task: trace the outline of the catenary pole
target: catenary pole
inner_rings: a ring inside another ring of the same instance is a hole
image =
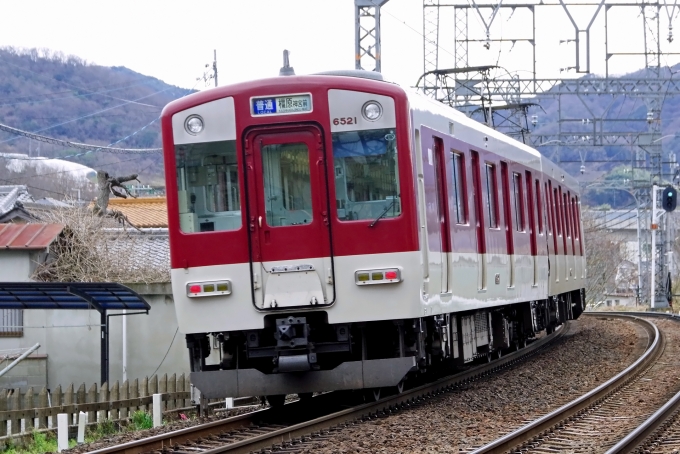
[[[214,82],[216,88],[218,85],[218,73],[217,68],[216,53],[216,49],[214,49],[214,59],[213,64]]]

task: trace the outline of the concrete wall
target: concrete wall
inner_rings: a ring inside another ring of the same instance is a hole
[[[100,381],[100,314],[93,310],[24,310],[24,336],[17,338],[0,338],[0,351],[21,348],[28,348],[38,342],[42,345],[36,353],[47,355],[47,383],[49,388],[84,383],[89,386]],[[177,331],[177,324],[171,292],[171,285],[167,284],[142,285],[128,284],[151,304],[149,315],[127,315],[127,379],[134,379],[152,375],[156,369],[158,374],[189,373],[189,362],[184,336]],[[110,319],[110,381],[123,380],[123,316],[114,316]]]
[[[43,387],[47,386],[47,357],[44,355],[37,355],[33,354],[24,359],[4,375],[0,379],[0,389],[5,388],[9,389],[18,388],[25,390],[32,386],[36,395]],[[14,360],[10,359],[0,364],[0,369],[3,369]]]
[[[0,282],[24,282],[29,281],[32,273],[35,268],[35,262],[38,257],[36,253],[31,251],[13,250],[0,250]]]

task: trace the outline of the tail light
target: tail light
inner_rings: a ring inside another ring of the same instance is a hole
[[[365,285],[384,284],[396,283],[401,282],[401,272],[399,268],[389,268],[385,269],[363,270],[357,270],[355,273],[355,283],[361,286]]]
[[[228,280],[222,280],[218,281],[186,283],[187,297],[202,297],[211,296],[228,295],[232,293],[231,282]]]

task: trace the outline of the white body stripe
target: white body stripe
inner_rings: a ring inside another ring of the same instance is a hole
[[[477,254],[448,254],[452,293],[427,295],[424,291],[427,284],[422,277],[419,251],[399,253],[335,257],[335,287],[337,296],[335,304],[325,307],[304,306],[304,310],[322,310],[327,312],[329,324],[337,323],[414,318],[422,316],[477,309],[528,301],[546,299],[548,294],[548,268],[547,257],[537,257],[538,271],[538,285],[533,287],[533,261],[531,256],[515,256],[515,287],[508,288],[509,256],[486,254],[487,266],[486,289],[480,291],[472,282],[476,282],[478,269]],[[276,313],[285,315],[286,311],[259,310],[253,306],[250,285],[250,268],[248,263],[172,270],[172,281],[180,330],[184,333],[211,332],[258,329],[264,328],[264,315]],[[185,285],[191,281],[230,279],[232,283],[232,295],[198,298],[187,298]],[[359,286],[355,284],[355,270],[387,268],[400,267],[403,281],[399,283]],[[565,291],[584,286],[581,279],[570,279],[569,283],[556,283],[555,288]],[[267,262],[268,267],[291,264],[287,262]],[[499,284],[495,283],[495,274],[500,274]]]

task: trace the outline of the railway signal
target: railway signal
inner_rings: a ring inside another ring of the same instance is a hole
[[[678,193],[673,186],[668,186],[663,190],[662,201],[662,206],[665,211],[670,212],[674,211],[677,205],[677,199]]]

